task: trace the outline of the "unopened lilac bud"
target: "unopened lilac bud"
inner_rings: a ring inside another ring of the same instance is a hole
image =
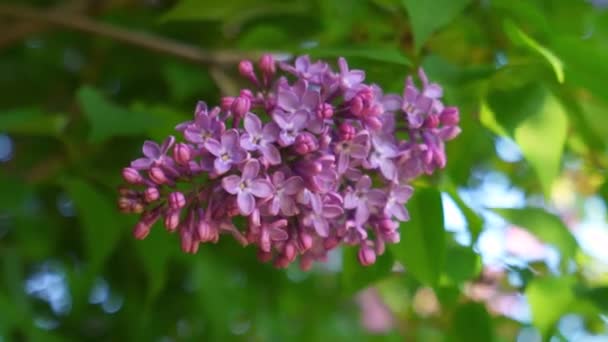
[[[340,140],[346,141],[354,138],[356,133],[356,129],[350,124],[346,122],[343,122],[339,127],[338,132]]]
[[[221,105],[222,110],[227,111],[229,111],[234,103],[235,97],[226,96],[221,98],[220,107]]]
[[[254,98],[254,96],[250,89],[243,89],[241,91],[240,89],[239,96],[241,97],[245,97],[251,100],[255,99]]]
[[[365,119],[366,126],[373,130],[380,130],[378,129],[382,128],[382,122],[380,118],[376,116],[372,116],[374,117],[369,117]]]
[[[118,201],[118,205],[119,209],[123,212],[129,212],[131,211],[132,201],[130,198],[122,197],[120,197]]]
[[[283,250],[283,255],[288,261],[290,263],[294,261],[297,255],[297,248],[295,244],[296,243],[289,241],[291,242],[286,243]]]
[[[122,186],[120,186],[118,190],[119,190],[119,194],[122,196],[129,197],[136,197],[138,196],[138,192],[132,189]]]
[[[164,225],[166,229],[170,232],[174,232],[176,230],[179,225],[180,221],[180,211],[178,210],[168,210],[164,218]]]
[[[318,149],[318,144],[315,138],[312,134],[306,132],[301,134],[296,137],[294,145],[294,149],[298,154],[303,155],[310,153]]]
[[[133,233],[134,237],[138,239],[144,239],[149,233],[151,228],[156,222],[160,217],[160,208],[153,209],[155,210],[145,212],[141,217],[141,218],[134,228]]]
[[[186,253],[195,254],[198,250],[199,245],[199,241],[195,239],[192,233],[189,229],[183,229],[180,231],[181,243],[181,247],[182,251]]]
[[[440,127],[439,136],[440,138],[445,141],[450,140],[454,138],[460,134],[461,130],[461,128],[457,126],[446,126],[441,128]]]
[[[139,173],[136,169],[129,167],[127,167],[123,169],[122,173],[123,179],[127,182],[131,184],[141,184],[143,181],[143,179]]]
[[[301,232],[298,236],[298,240],[299,246],[302,251],[305,251],[311,248],[313,244],[313,239],[311,235],[309,233],[305,232]]]
[[[377,256],[380,256],[384,254],[386,246],[384,240],[382,239],[377,239],[375,242],[374,249]]]
[[[440,121],[439,117],[436,115],[432,115],[431,113],[424,121],[423,126],[426,128],[435,128],[439,125]]]
[[[398,228],[398,224],[394,221],[390,219],[386,218],[378,222],[378,226],[379,230],[383,233],[386,233],[394,231]]]
[[[350,110],[354,116],[359,116],[363,113],[364,103],[361,97],[357,96],[356,96],[351,100],[350,105]]]
[[[282,255],[275,259],[275,260],[273,264],[275,268],[279,269],[283,269],[288,267],[290,262],[285,256]]]
[[[178,209],[183,208],[186,204],[186,199],[183,193],[181,192],[172,192],[171,194],[170,192],[168,199],[169,205],[171,209]]]
[[[136,201],[132,201],[130,210],[133,213],[139,214],[143,212],[145,208],[143,204],[140,202]]]
[[[188,164],[192,157],[192,153],[190,148],[187,144],[183,143],[179,143],[174,146],[174,150],[173,151],[174,159],[178,164],[183,165],[188,165]]]
[[[376,260],[376,254],[374,250],[369,246],[366,245],[362,245],[359,250],[358,255],[358,259],[361,265],[366,266],[368,266],[374,264]]]
[[[441,124],[448,126],[454,126],[458,124],[459,122],[459,112],[458,108],[454,107],[447,107],[440,113],[439,118]]]
[[[253,73],[254,71],[254,67],[252,62],[248,60],[241,60],[243,61],[239,62],[238,67],[239,72],[242,76],[247,77]]]
[[[327,250],[331,250],[335,248],[340,242],[340,241],[338,238],[334,237],[330,237],[323,240],[323,247]]]
[[[243,77],[247,79],[254,84],[258,85],[259,83],[254,71],[254,67],[252,62],[248,60],[243,60],[239,63],[238,68],[239,72]]]
[[[148,187],[144,192],[144,197],[145,201],[149,203],[158,200],[160,197],[160,193],[157,187]]]
[[[152,167],[149,172],[149,176],[151,180],[157,184],[161,185],[167,183],[168,179],[164,171],[159,167]]]
[[[333,107],[331,104],[327,103],[321,103],[317,109],[316,113],[318,118],[323,119],[328,119],[332,117],[333,117],[334,112]]]
[[[259,67],[262,72],[270,78],[273,76],[276,71],[276,64],[274,59],[272,55],[270,54],[265,54],[260,57],[259,63]]]
[[[234,116],[240,118],[244,117],[246,113],[250,111],[251,105],[251,101],[248,97],[242,96],[238,96],[233,102],[231,108],[231,110]]]
[[[198,237],[201,242],[216,242],[219,237],[219,233],[217,229],[211,225],[211,223],[201,218],[197,224],[197,233]]]
[[[400,235],[398,231],[396,230],[388,233],[386,233],[384,235],[384,240],[389,243],[395,244],[400,242]]]
[[[150,231],[151,227],[150,225],[145,222],[141,221],[135,225],[135,226],[133,230],[133,235],[136,239],[140,239],[141,240],[146,238]]]
[[[301,270],[303,271],[307,271],[311,269],[314,261],[312,257],[308,255],[305,255],[300,258],[300,263],[299,265]]]
[[[272,258],[272,253],[268,252],[264,252],[263,250],[259,249],[257,253],[257,257],[259,261],[265,263],[271,260]]]

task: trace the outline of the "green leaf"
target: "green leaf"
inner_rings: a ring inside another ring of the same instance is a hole
[[[450,333],[448,341],[457,342],[457,341],[468,342],[490,342],[494,340],[493,327],[492,320],[486,309],[485,304],[471,302],[460,305],[453,314],[453,319]]]
[[[587,298],[597,307],[604,312],[608,312],[608,287],[598,287],[592,288],[580,287],[576,289],[576,294],[581,297]]]
[[[538,328],[542,335],[546,337],[550,336],[556,324],[561,317],[569,312],[571,307],[575,301],[573,290],[575,279],[568,277],[547,277],[533,279],[526,289],[525,293],[532,312],[532,322],[536,328]]]
[[[4,110],[0,111],[0,131],[4,131],[9,133],[44,136],[57,136],[63,131],[68,121],[66,117],[62,115],[44,113],[41,109],[34,107],[29,108],[20,108],[9,110]]]
[[[76,207],[78,216],[83,229],[84,242],[92,270],[98,270],[113,250],[117,243],[124,228],[124,221],[119,217],[113,201],[97,189],[90,184],[80,179],[68,179],[63,184]]]
[[[167,279],[167,264],[172,251],[177,246],[174,239],[170,239],[163,228],[160,224],[156,224],[151,230],[150,234],[142,241],[134,241],[135,247],[139,255],[148,279],[148,299],[153,300],[162,291]]]
[[[445,274],[454,284],[461,284],[476,277],[480,272],[482,268],[481,257],[469,247],[454,245],[449,248],[446,255],[445,268]]]
[[[356,57],[366,59],[370,61],[396,64],[406,66],[411,66],[411,61],[397,49],[384,47],[354,46],[355,47],[320,48],[316,48],[309,50],[304,50],[301,52],[309,54],[312,56],[321,58],[332,57]]]
[[[561,159],[567,131],[567,116],[562,105],[546,88],[532,84],[523,87],[507,91],[496,91],[490,94],[488,98],[489,107],[485,110],[491,114],[485,113],[482,122],[491,129],[497,132],[511,136],[521,149],[524,156],[536,173],[546,197],[550,196],[553,183],[561,168]],[[551,142],[546,144],[538,142]]]
[[[170,90],[172,98],[178,101],[182,102],[197,96],[202,93],[210,93],[210,91],[214,86],[213,82],[208,73],[205,69],[182,63],[169,63],[163,67],[162,71]]]
[[[163,16],[163,20],[169,21],[174,20],[198,20],[221,21],[230,21],[232,25],[242,25],[245,21],[269,15],[291,14],[300,13],[307,10],[307,3],[299,0],[289,0],[285,1],[273,0],[238,0],[222,1],[200,0],[182,0],[166,14]]]
[[[80,106],[91,125],[91,131],[89,136],[89,140],[94,143],[98,143],[115,136],[125,136],[142,135],[151,127],[155,126],[156,122],[153,118],[144,113],[138,112],[133,112],[112,103],[107,100],[95,89],[84,85],[77,93],[77,99]]]
[[[496,10],[504,12],[511,18],[515,18],[519,22],[526,25],[526,27],[532,27],[544,34],[551,34],[551,29],[547,19],[548,12],[543,10],[537,2],[502,0],[493,0],[491,4]]]
[[[465,9],[471,0],[439,0],[431,1],[409,0],[402,0],[402,4],[408,12],[414,36],[415,48],[418,51],[435,31],[450,23],[454,19]]]
[[[608,87],[605,86],[604,80],[608,78],[608,64],[604,61],[608,60],[608,48],[603,41],[584,40],[577,36],[555,36],[550,47],[561,57],[565,64],[565,70],[567,81],[585,87],[595,94],[599,98],[608,98]]]
[[[521,209],[493,209],[497,214],[501,215],[504,219],[513,224],[527,230],[542,241],[549,244],[553,245],[559,249],[562,257],[562,265],[565,266],[568,260],[574,258],[578,248],[577,242],[572,234],[559,217],[555,216],[540,208],[534,208],[530,207]]]
[[[436,189],[428,188],[420,188],[415,191],[414,195],[407,205],[411,217],[410,221],[401,225],[401,242],[390,246],[395,258],[405,266],[406,270],[421,282],[427,285],[436,286],[443,267],[445,252],[445,240],[443,216],[443,212],[440,193]]]
[[[564,64],[553,52],[540,44],[520,29],[511,21],[505,21],[504,27],[505,31],[512,41],[515,43],[525,47],[541,56],[549,63],[553,70],[559,83],[564,83]]]
[[[343,249],[343,266],[341,278],[342,287],[347,294],[352,294],[371,285],[375,282],[388,276],[391,272],[392,267],[394,263],[391,253],[387,251],[384,255],[377,257],[376,263],[367,267],[362,266],[358,261],[358,247],[345,246]]]

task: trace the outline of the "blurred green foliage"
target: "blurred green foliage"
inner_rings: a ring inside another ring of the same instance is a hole
[[[565,338],[557,323],[567,314],[578,314],[587,334],[605,334],[604,314],[608,312],[608,269],[580,247],[572,232],[569,209],[559,205],[563,196],[574,196],[579,202],[592,197],[607,198],[608,88],[608,13],[601,0],[430,0],[222,0],[107,0],[95,1],[5,0],[0,3],[0,289],[0,341],[142,340],[147,341],[332,341],[511,341],[533,327],[545,338]],[[448,148],[448,167],[437,177],[421,181],[408,207],[412,220],[401,227],[402,237],[374,266],[365,269],[356,262],[356,249],[343,249],[326,264],[305,273],[296,268],[276,270],[257,261],[254,249],[243,249],[231,240],[203,247],[195,256],[181,254],[176,238],[157,226],[145,241],[135,241],[129,233],[135,219],[118,214],[114,202],[121,168],[138,155],[144,138],[159,140],[172,132],[175,125],[189,118],[198,99],[215,105],[221,95],[238,90],[235,61],[256,56],[263,50],[287,56],[304,53],[331,60],[344,55],[354,67],[366,70],[368,79],[396,93],[402,90],[404,77],[422,65],[432,79],[444,85],[446,102],[460,107],[463,133]],[[487,211],[464,198],[460,190],[477,188],[480,174],[496,171],[507,176],[510,185],[525,194],[524,208],[490,208],[512,224],[521,227],[557,250],[561,263],[557,270],[542,262],[506,267],[523,281],[518,284],[502,280],[491,285],[525,297],[532,317],[519,319],[486,305],[470,291],[472,286],[488,284],[477,239],[489,225]],[[378,319],[358,292],[372,286],[384,309],[390,311],[389,326],[378,334],[365,323],[366,312]],[[464,243],[446,228],[452,218],[444,219],[445,198],[451,198],[463,216],[471,240]],[[511,161],[499,158],[495,144],[505,139],[514,141],[524,158]],[[573,186],[559,190],[564,181]]]

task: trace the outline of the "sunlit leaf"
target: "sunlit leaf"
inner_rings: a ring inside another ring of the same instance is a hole
[[[430,1],[408,0],[402,0],[402,3],[408,12],[414,36],[416,50],[419,50],[433,33],[444,26],[448,24],[460,14],[467,6],[471,0],[442,0]]]
[[[443,266],[445,251],[445,242],[443,212],[440,192],[431,188],[420,188],[415,190],[414,197],[406,204],[411,216],[411,220],[401,225],[401,243],[391,245],[391,250],[396,259],[405,266],[406,272],[410,273],[421,282],[428,285],[436,286]]]
[[[567,131],[567,116],[561,103],[546,89],[540,86],[532,84],[514,90],[506,91],[497,91],[490,94],[488,100],[492,115],[486,114],[485,124],[498,132],[507,134],[514,139],[521,149],[524,156],[536,173],[546,198],[550,196],[553,183],[561,168],[561,159]],[[538,142],[551,142],[546,144]]]
[[[115,136],[127,136],[144,134],[150,128],[157,124],[153,117],[141,112],[133,112],[108,101],[95,89],[84,85],[77,93],[77,98],[80,106],[90,123],[91,128],[89,140],[94,143],[98,143]]]
[[[513,42],[524,46],[543,57],[550,65],[552,67],[557,79],[560,83],[564,83],[564,66],[562,61],[550,50],[540,44],[510,21],[505,21],[505,30]]]
[[[605,85],[604,79],[608,78],[608,64],[603,61],[608,60],[608,48],[605,43],[592,40],[584,40],[577,36],[557,36],[552,38],[551,49],[555,51],[565,63],[565,71],[567,82],[585,87],[600,98],[608,98],[608,89]]]
[[[521,209],[494,209],[494,211],[511,223],[519,227],[523,227],[542,241],[557,247],[562,257],[562,265],[566,265],[568,260],[574,257],[578,247],[576,240],[572,234],[560,218],[540,208],[529,207]]]
[[[574,283],[574,279],[569,277],[546,277],[542,278],[537,278],[532,280],[526,289],[525,293],[532,313],[532,322],[537,329],[546,337],[550,336],[558,320],[565,314],[569,312],[575,299],[572,289]]]

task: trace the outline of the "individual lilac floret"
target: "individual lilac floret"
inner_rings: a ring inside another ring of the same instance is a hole
[[[272,182],[274,186],[275,192],[273,197],[269,204],[269,213],[272,215],[279,215],[279,210],[282,215],[289,217],[297,214],[298,210],[294,197],[304,189],[304,182],[302,178],[298,176],[293,176],[286,179],[285,174],[281,171],[276,171],[272,176]]]
[[[242,176],[233,175],[227,176],[222,179],[222,187],[229,193],[237,196],[237,202],[240,212],[244,215],[250,215],[255,208],[256,202],[254,196],[260,198],[266,198],[273,194],[273,186],[267,179],[257,178],[260,167],[259,163],[255,160],[249,160],[245,165],[243,169]]]
[[[217,112],[219,108],[215,108],[211,113],[207,113],[206,105],[199,105],[202,107],[198,110],[194,121],[184,126],[178,126],[178,129],[183,128],[184,132],[184,136],[187,141],[197,144],[203,144],[210,139],[219,139],[221,135],[225,130],[225,126],[217,117]]]
[[[396,146],[386,137],[378,136],[374,136],[372,139],[373,149],[369,158],[368,167],[373,168],[379,168],[382,174],[387,180],[391,181],[395,180],[397,173],[393,159],[398,156],[399,152]]]
[[[303,111],[298,111],[297,113],[291,114],[281,112],[274,114],[274,120],[278,125],[280,129],[279,137],[278,141],[282,148],[283,147],[289,146],[294,143],[298,133],[304,129],[306,125],[309,118],[307,114]]]
[[[261,120],[254,113],[246,113],[244,120],[244,128],[247,133],[241,134],[240,143],[245,150],[252,151],[260,151],[264,157],[270,164],[275,165],[280,164],[281,160],[280,154],[276,146],[273,144],[278,138],[280,129],[273,121],[263,126]]]
[[[358,160],[363,160],[368,156],[370,148],[369,145],[370,138],[366,131],[358,134],[350,139],[341,141],[342,142],[337,143],[335,150],[338,155],[337,173],[344,174],[351,164],[351,159]]]
[[[301,80],[296,83],[293,87],[279,89],[277,100],[277,109],[282,112],[290,114],[293,114],[297,112],[304,112],[308,116],[312,116],[316,111],[319,105],[320,97],[319,93],[309,88],[308,82]]]
[[[309,56],[308,55],[297,57],[293,66],[288,64],[281,64],[281,68],[286,71],[295,75],[305,80],[309,80],[317,83],[321,82],[328,69],[328,65],[320,61],[314,62],[316,63],[311,63]]]
[[[381,189],[372,189],[372,183],[369,176],[365,175],[356,183],[355,188],[347,192],[344,201],[344,208],[349,209],[355,209],[355,223],[359,225],[364,225],[369,218],[371,213],[374,209],[383,205],[386,200],[386,195]]]
[[[361,70],[350,70],[347,62],[344,58],[340,57],[338,61],[340,72],[339,76],[340,86],[344,89],[348,90],[354,88],[363,82],[365,78],[365,72]]]
[[[329,234],[329,229],[330,225],[328,220],[335,219],[343,213],[343,208],[336,204],[326,201],[321,200],[318,196],[313,194],[310,198],[310,202],[312,210],[307,213],[303,218],[302,222],[304,226],[313,227],[318,235],[322,237],[327,237]]]
[[[412,195],[413,189],[411,186],[407,185],[402,186],[398,185],[393,185],[386,201],[384,212],[386,215],[393,216],[397,219],[401,221],[409,221],[409,214],[405,206],[405,205]]]
[[[446,143],[461,133],[459,109],[442,103],[443,88],[430,81],[422,70],[418,70],[419,87],[412,77],[407,77],[402,95],[385,93],[379,85],[365,83],[364,71],[351,69],[344,58],[338,58],[337,69],[322,61],[313,61],[307,56],[298,57],[293,64],[281,63],[279,69],[273,55],[265,54],[256,63],[246,60],[239,63],[238,71],[250,87],[220,99],[219,105],[211,108],[203,101],[197,102],[193,120],[175,126],[182,136],[178,143],[171,135],[160,145],[151,141],[144,142],[143,156],[121,171],[126,185],[119,187],[118,207],[122,212],[141,215],[132,233],[137,240],[147,237],[156,222],[162,222],[168,232],[179,234],[182,251],[195,254],[205,243],[216,243],[224,236],[231,236],[242,245],[254,245],[257,249],[257,259],[283,269],[297,260],[303,270],[311,269],[313,262],[326,262],[330,250],[337,248],[358,248],[357,258],[362,266],[372,265],[385,252],[386,245],[400,242],[399,223],[410,219],[406,206],[413,192],[412,182],[418,177],[432,174],[447,164]]]
[[[224,174],[231,168],[233,164],[237,164],[245,160],[247,154],[240,146],[238,130],[232,129],[225,132],[221,137],[221,141],[219,142],[214,139],[207,140],[204,145],[207,151],[214,155],[216,158],[214,162],[214,170],[219,174]]]
[[[158,166],[168,164],[172,162],[171,158],[167,156],[167,153],[174,143],[176,139],[172,136],[170,136],[159,146],[156,142],[150,141],[146,141],[143,146],[142,151],[145,157],[137,159],[131,162],[131,167],[140,170],[146,170],[153,166]]]

